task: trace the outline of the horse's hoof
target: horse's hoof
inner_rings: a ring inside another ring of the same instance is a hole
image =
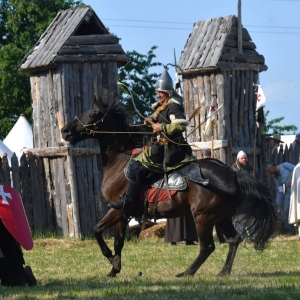
[[[115,277],[116,277],[116,273],[112,271],[106,275],[108,276],[106,277],[112,277],[110,278]]]
[[[218,275],[217,273],[217,277],[222,277],[230,275],[230,272],[226,271],[221,271]]]
[[[113,267],[117,272],[120,272],[121,268],[121,257],[117,255],[115,255],[111,257],[110,256],[109,260]]]
[[[174,276],[177,278],[180,278],[185,276],[185,273],[183,272],[181,273],[180,273]]]

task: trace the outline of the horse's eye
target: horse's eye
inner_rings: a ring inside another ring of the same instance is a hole
[[[89,117],[93,117],[94,115],[95,114],[90,114]]]

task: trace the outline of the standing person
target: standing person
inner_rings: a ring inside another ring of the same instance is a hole
[[[298,163],[300,152],[300,133],[296,133],[295,138],[294,142],[293,140],[292,148],[293,152],[292,153],[292,162],[296,164]]]
[[[165,69],[156,83],[156,89],[158,100],[152,107],[155,111],[149,118],[145,119],[144,123],[152,127],[153,133],[157,136],[152,141],[149,148],[145,149],[138,155],[132,159],[128,167],[128,173],[129,181],[125,195],[116,203],[110,203],[108,207],[123,211],[126,216],[131,215],[134,209],[134,204],[138,197],[141,185],[151,178],[152,173],[160,173],[162,174],[181,167],[190,162],[196,161],[196,157],[192,156],[192,150],[183,137],[183,135],[189,122],[185,118],[182,99],[178,94],[174,92],[172,79]],[[206,180],[202,180],[204,185],[208,183]]]
[[[236,172],[244,172],[253,175],[253,168],[249,165],[248,160],[247,154],[243,151],[242,150],[238,152],[236,161],[232,164],[231,168]]]
[[[251,233],[244,225],[244,210],[246,203],[242,203],[240,207],[239,207],[236,215],[233,221],[234,222],[234,226],[236,230],[242,238],[246,238],[247,237],[251,239],[249,240],[252,240],[256,237],[252,236],[251,237]],[[236,161],[233,163],[231,167],[235,172],[240,173],[247,173],[253,176],[253,169],[248,162],[248,158],[246,153],[242,150],[238,152]]]
[[[30,266],[24,266],[25,263],[22,250],[19,244],[5,227],[1,219],[0,220],[0,274],[1,284],[4,286],[22,286],[27,285],[31,286],[36,285],[36,279],[34,275]]]
[[[272,174],[274,180],[276,184],[276,203],[280,209],[283,217],[285,232],[286,230],[285,236],[290,236],[295,234],[295,229],[293,225],[289,224],[289,212],[290,206],[291,188],[292,176],[295,165],[288,162],[285,162],[277,166],[271,162],[267,162],[265,166],[265,172]]]
[[[298,163],[295,167],[292,175],[291,190],[291,197],[290,201],[289,218],[289,223],[292,224],[296,224],[298,227],[299,241],[300,239],[300,159]]]
[[[175,218],[168,218],[166,223],[165,236],[165,242],[170,243],[172,244],[170,245],[176,245],[178,242],[185,241],[186,245],[195,245],[194,241],[198,241],[198,237],[195,225],[195,222],[193,217],[191,213],[184,216],[182,216]]]

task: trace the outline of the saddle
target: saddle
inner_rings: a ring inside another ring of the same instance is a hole
[[[198,164],[194,162],[191,162],[167,174],[167,179],[168,185],[165,181],[164,174],[158,173],[154,173],[147,183],[145,181],[145,187],[141,189],[140,200],[143,201],[147,201],[151,203],[157,201],[166,201],[170,199],[170,195],[172,198],[179,191],[185,190],[187,187],[187,179],[196,183],[204,186],[208,184],[208,180],[203,178],[201,174],[200,168]],[[130,164],[132,160],[131,158],[125,167],[124,172],[127,179],[129,180],[133,177],[130,173]]]

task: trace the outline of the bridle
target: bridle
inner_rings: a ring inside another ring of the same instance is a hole
[[[94,130],[96,130],[96,126],[98,123],[103,122],[105,117],[107,116],[108,112],[107,110],[106,112],[102,118],[96,122],[92,124],[84,124],[76,115],[74,119],[75,119],[84,127],[85,131],[84,133],[88,134],[89,135],[94,135],[96,133],[100,133]],[[92,129],[87,128],[90,126],[94,126],[94,128]]]

